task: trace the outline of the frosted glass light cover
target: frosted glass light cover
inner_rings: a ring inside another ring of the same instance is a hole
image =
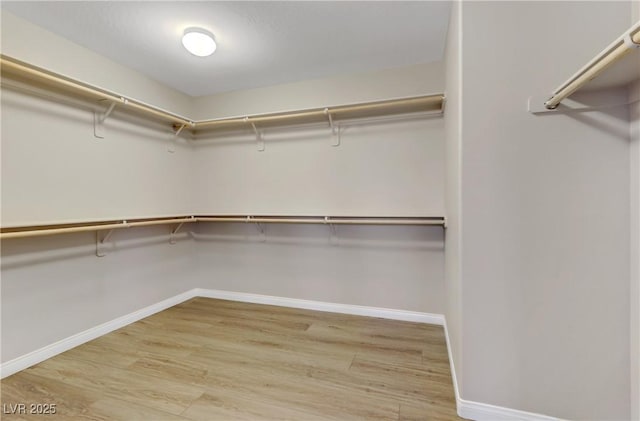
[[[192,54],[201,57],[205,57],[211,55],[216,49],[216,44],[211,36],[203,32],[195,30],[187,30],[184,34],[182,41],[183,46]]]

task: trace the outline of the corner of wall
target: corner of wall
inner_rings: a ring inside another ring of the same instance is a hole
[[[630,243],[630,277],[631,281],[630,288],[630,326],[631,394],[631,420],[640,420],[640,81],[637,81],[629,87],[630,117],[630,202],[631,206],[630,213]]]
[[[460,268],[461,262],[461,166],[462,104],[462,2],[455,1],[452,5],[447,38],[445,64],[445,94],[447,99],[445,117],[446,145],[446,185],[445,192],[447,225],[445,245],[445,277],[447,296],[446,322],[447,339],[451,362],[452,376],[456,393],[456,399],[460,402],[462,391],[462,339],[461,335],[462,305],[461,301],[462,289]]]

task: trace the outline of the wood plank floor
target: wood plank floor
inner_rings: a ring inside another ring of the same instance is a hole
[[[440,326],[201,298],[195,298],[68,351],[1,381],[2,419],[129,420],[403,420],[456,420],[455,402],[444,333]],[[30,404],[56,404],[56,415],[6,414],[19,403]]]

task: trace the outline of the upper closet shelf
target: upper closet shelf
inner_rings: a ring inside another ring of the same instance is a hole
[[[288,224],[355,225],[397,225],[446,226],[445,218],[441,216],[433,217],[398,216],[394,217],[383,216],[305,216],[259,215],[255,216],[247,215],[193,215],[187,216],[182,215],[169,217],[120,220],[105,220],[86,222],[76,222],[56,223],[41,225],[0,227],[0,240],[91,231],[111,231],[119,229],[144,226],[173,224],[178,226],[170,233],[175,234],[183,224],[198,222],[221,222],[225,223],[234,222],[260,224],[265,223]],[[109,235],[100,239],[100,243],[105,242]]]
[[[5,78],[23,81],[30,85],[42,86],[50,90],[63,92],[94,100],[103,100],[110,104],[102,117],[103,120],[115,107],[121,106],[163,121],[170,123],[177,134],[184,129],[197,130],[228,130],[251,129],[259,135],[259,129],[271,127],[326,122],[333,132],[337,131],[336,120],[346,120],[405,114],[430,112],[441,113],[443,109],[444,94],[423,95],[412,97],[378,101],[265,114],[240,116],[196,121],[128,97],[43,69],[4,55],[0,55],[0,60],[3,82],[5,84]]]
[[[285,112],[196,121],[195,129],[218,130],[235,130],[252,126],[262,128],[313,123],[327,123],[334,129],[334,120],[346,120],[384,116],[425,112],[442,112],[444,94],[436,94],[405,98],[345,105],[309,109]]]
[[[544,99],[532,97],[529,101],[529,110],[534,113],[540,112],[551,111],[557,109],[561,102],[614,64],[622,59],[634,50],[640,48],[640,21],[639,21],[607,47],[555,90],[550,97]],[[625,80],[627,83],[640,78],[640,68],[633,63],[629,66],[632,74],[625,75]]]
[[[26,63],[4,55],[0,55],[0,66],[3,82],[5,78],[15,79],[26,82],[30,85],[35,84],[51,90],[66,92],[86,99],[106,101],[115,106],[123,106],[136,112],[145,114],[156,119],[170,123],[174,126],[193,126],[193,122],[187,118],[141,101],[126,97],[117,93],[88,84]]]

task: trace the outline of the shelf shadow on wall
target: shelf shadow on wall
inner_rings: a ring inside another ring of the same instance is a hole
[[[570,98],[579,104],[582,104],[583,108],[571,108],[562,106],[555,112],[547,112],[535,115],[539,118],[569,118],[588,126],[609,136],[612,135],[622,141],[628,142],[630,139],[630,133],[628,129],[629,122],[628,101],[628,87],[619,87],[614,89],[599,89],[574,93]]]

